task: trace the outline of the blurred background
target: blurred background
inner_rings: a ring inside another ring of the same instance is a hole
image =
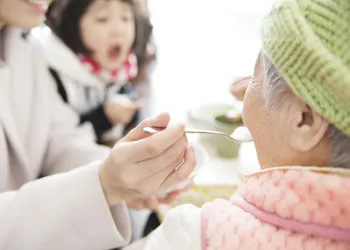
[[[167,110],[178,119],[185,119],[185,110],[196,105],[209,102],[216,102],[231,101],[232,98],[228,91],[230,85],[234,78],[238,76],[251,75],[256,57],[260,47],[259,34],[259,23],[267,9],[271,6],[272,0],[261,1],[255,0],[248,0],[242,1],[230,0],[148,0],[151,21],[154,26],[154,38],[158,48],[156,64],[150,76],[151,87],[150,92],[157,98],[152,98],[152,105],[155,112]]]

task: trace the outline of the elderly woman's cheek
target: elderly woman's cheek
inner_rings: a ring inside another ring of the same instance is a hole
[[[249,126],[250,128],[249,124],[250,114],[249,116],[250,108],[250,104],[248,99],[248,95],[250,94],[246,93],[246,95],[244,99],[243,106],[242,118],[245,125],[246,126],[247,126],[249,130]]]
[[[263,107],[260,105],[264,105],[261,100],[261,96],[258,95],[257,89],[253,89],[250,85],[247,90],[244,98],[243,107],[243,120],[245,125],[247,126],[249,130],[253,131],[255,126],[259,123],[261,112]]]

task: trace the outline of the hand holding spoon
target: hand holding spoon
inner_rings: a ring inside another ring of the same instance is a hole
[[[251,135],[246,127],[242,126],[243,127],[238,127],[231,135],[221,132],[209,130],[193,129],[187,128],[185,129],[185,133],[198,134],[196,133],[203,134],[214,135],[223,136],[230,140],[241,143],[245,142],[249,142],[252,141]],[[146,127],[143,129],[145,133],[151,134],[155,134],[160,132],[164,130],[166,128],[154,127]]]

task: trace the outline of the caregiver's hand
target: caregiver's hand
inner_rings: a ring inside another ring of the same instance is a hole
[[[115,205],[125,200],[130,200],[142,196],[152,195],[161,190],[166,189],[188,178],[195,166],[195,156],[193,150],[188,148],[188,143],[184,131],[184,124],[169,123],[170,118],[168,114],[162,114],[155,118],[146,120],[129,133],[122,141],[116,144],[109,156],[99,169],[99,173],[101,181],[108,204],[111,206]],[[167,127],[165,130],[159,133],[149,136],[143,132],[143,128],[150,126]]]
[[[248,76],[244,77],[240,77],[235,79],[230,88],[230,91],[232,95],[238,99],[238,100],[243,101],[245,93],[249,84],[251,81],[252,77],[251,76]]]

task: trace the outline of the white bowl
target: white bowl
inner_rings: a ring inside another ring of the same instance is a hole
[[[183,181],[172,187],[164,191],[158,193],[157,196],[161,198],[162,198],[166,197],[169,193],[182,190],[189,186],[189,185],[193,183],[193,180],[197,175],[200,170],[204,165],[208,163],[209,159],[208,155],[205,149],[197,143],[193,142],[192,141],[189,145],[194,148],[195,152],[196,160],[196,165],[194,170],[187,180]]]

